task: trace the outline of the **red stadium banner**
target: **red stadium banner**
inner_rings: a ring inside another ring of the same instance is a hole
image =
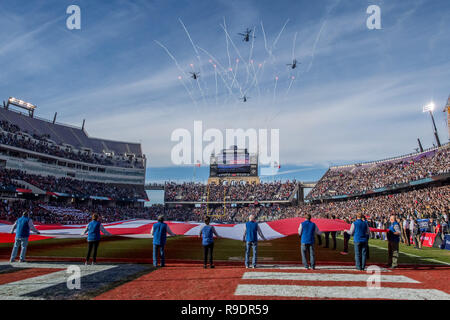
[[[434,233],[423,233],[420,240],[421,240],[422,246],[429,247],[433,247],[434,242],[436,237],[436,234]]]

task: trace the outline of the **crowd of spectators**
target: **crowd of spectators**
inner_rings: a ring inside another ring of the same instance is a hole
[[[414,158],[410,157],[398,160],[372,164],[368,165],[357,165],[340,168],[331,168],[327,172],[311,191],[306,198],[310,199],[341,195],[352,195],[379,188],[405,183],[422,179],[439,174],[450,172],[450,146],[446,145],[431,154],[418,156]]]
[[[212,217],[213,222],[228,223],[240,223],[248,221],[249,215],[253,214],[261,222],[297,217],[303,217],[309,213],[313,218],[341,219],[351,224],[358,212],[362,212],[371,227],[379,229],[386,229],[389,225],[389,216],[395,214],[402,227],[405,220],[416,219],[430,219],[429,231],[433,232],[439,229],[443,232],[449,232],[448,222],[450,211],[450,185],[437,187],[430,187],[388,195],[376,195],[372,197],[320,203],[307,203],[296,206],[288,206],[273,204],[268,206],[252,205],[237,207],[224,206],[208,207],[204,205],[194,208],[189,208],[181,206],[167,208],[163,205],[154,205],[150,207],[139,208],[129,207],[112,207],[95,204],[89,205],[81,203],[64,204],[60,202],[52,202],[46,203],[28,200],[3,200],[0,204],[0,221],[14,222],[21,215],[24,210],[31,211],[31,216],[36,223],[47,224],[84,224],[88,222],[92,213],[98,213],[104,223],[133,219],[143,219],[156,220],[159,215],[164,215],[165,219],[171,221],[192,221],[201,222],[207,214]],[[379,232],[372,232],[371,237],[385,239],[385,233]],[[403,241],[408,241],[404,236]]]
[[[146,199],[147,197],[143,186],[129,185],[118,185],[72,179],[67,177],[58,178],[54,176],[44,176],[26,173],[24,171],[7,169],[0,169],[0,183],[5,186],[12,185],[24,188],[20,183],[14,183],[11,179],[24,181],[44,191],[70,194],[82,196],[98,196],[109,197],[113,199],[136,199],[134,198]]]
[[[22,134],[28,132],[23,132],[18,126],[5,120],[0,120],[0,126],[3,131],[0,135],[0,144],[3,144],[36,152],[86,163],[104,165],[106,166],[133,167],[143,168],[143,163],[137,159],[130,159],[118,161],[108,157],[104,158],[97,155],[78,150],[70,150],[69,152],[65,146],[56,145],[48,140],[51,136],[47,135],[39,135],[35,133],[31,134],[32,139]]]
[[[317,217],[325,217],[334,216],[340,219],[352,219],[358,211],[362,213],[367,217],[373,219],[387,219],[390,215],[394,214],[401,217],[413,216],[419,219],[426,218],[431,218],[435,219],[442,218],[444,214],[448,214],[450,207],[450,185],[438,187],[431,187],[392,194],[375,196],[364,198],[359,198],[342,201],[327,202],[307,204],[299,207],[295,212],[286,212],[286,216],[295,215],[303,215],[306,213],[311,213]]]
[[[166,220],[177,221],[194,221],[201,222],[206,215],[212,216],[214,222],[229,223],[239,223],[247,221],[249,215],[254,214],[260,222],[297,217],[303,217],[308,213],[314,218],[342,219],[350,223],[355,217],[357,213],[363,213],[372,228],[384,229],[388,226],[389,216],[395,214],[400,222],[411,219],[430,219],[437,224],[443,224],[448,226],[448,217],[450,213],[450,185],[442,185],[406,190],[396,193],[358,197],[337,201],[309,202],[298,205],[290,205],[276,202],[262,204],[257,202],[244,204],[210,204],[204,203],[189,207],[179,204],[168,208],[161,204],[143,208],[121,207],[114,207],[98,205],[49,203],[19,200],[15,201],[3,201],[0,207],[0,220],[14,221],[24,210],[31,210],[33,219],[40,223],[82,224],[87,222],[92,211],[101,214],[103,222],[110,222],[137,218],[156,220],[159,215],[164,215]],[[0,173],[0,182],[4,185],[13,184],[9,174],[40,187],[47,186],[55,187],[60,192],[88,192],[94,195],[97,191],[104,193],[110,185],[102,186],[95,184],[89,189],[89,183],[64,178],[60,180],[53,177],[46,178],[3,169]],[[273,199],[274,195],[287,198],[291,189],[296,183],[278,183],[261,184],[267,188],[263,190],[255,188],[256,185],[248,185],[254,194],[248,197],[246,192],[241,193],[246,196],[240,198],[240,194],[235,199]],[[200,186],[205,189],[205,185],[172,185],[179,195],[179,190],[188,190],[193,200],[201,199]],[[214,186],[219,191],[213,191],[228,194],[227,189]],[[238,192],[243,186],[239,185],[232,192]],[[384,233],[378,233],[377,237],[384,237]],[[177,186],[184,186],[177,190]]]
[[[254,183],[218,184],[188,183],[179,184],[173,183],[167,183],[165,186],[165,195],[166,201],[173,202],[179,201],[198,202],[219,202],[242,201],[277,201],[288,200],[295,190],[297,184],[295,180],[294,181],[280,182]]]
[[[10,170],[0,170],[0,189],[4,189],[2,190],[8,189],[25,188],[25,186],[15,181],[16,177],[15,176],[11,174]]]
[[[99,205],[73,204],[64,204],[60,202],[53,202],[45,203],[37,201],[25,200],[3,200],[0,204],[0,221],[4,221],[13,222],[22,215],[23,211],[31,211],[31,216],[34,222],[40,224],[63,224],[67,225],[84,224],[88,223],[91,219],[92,213],[97,213],[101,216],[102,222],[107,223],[132,219],[150,219],[149,210],[143,208],[125,207],[112,207]]]
[[[163,213],[170,219],[181,221],[201,221],[205,214],[213,216],[213,220],[223,222],[245,222],[250,214],[254,214],[260,221],[269,221],[287,218],[303,217],[308,213],[317,218],[335,218],[350,222],[359,211],[364,214],[370,222],[374,222],[373,226],[383,229],[386,225],[390,215],[394,214],[403,219],[410,217],[421,219],[429,218],[436,221],[448,219],[450,208],[450,185],[437,187],[430,187],[386,195],[376,195],[371,197],[350,199],[348,200],[317,203],[307,203],[296,206],[287,206],[275,204],[266,206],[256,205],[233,207],[229,205],[212,207],[204,205],[200,208],[172,208],[164,210],[162,206],[158,206],[158,215]],[[153,210],[152,206],[149,210]]]

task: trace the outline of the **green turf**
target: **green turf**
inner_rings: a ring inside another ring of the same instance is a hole
[[[400,253],[400,259],[409,256],[406,254],[414,255],[420,257],[415,257],[412,259],[419,259],[425,262],[421,263],[430,263],[433,262],[428,259],[434,259],[446,263],[450,263],[450,251],[436,248],[432,248],[424,247],[421,249],[415,249],[413,245],[409,246],[402,243],[401,242],[399,247]],[[387,249],[381,251],[387,252],[388,243],[386,241],[374,239],[370,239],[370,244],[373,246],[377,246]]]
[[[100,244],[98,258],[152,259],[152,239],[137,239],[121,237],[104,237]],[[85,239],[48,239],[31,242],[28,247],[27,257],[78,257],[82,258],[86,255],[87,245]],[[260,242],[258,248],[258,256],[261,263],[275,261],[288,261],[299,263],[301,259],[298,236],[291,236],[274,240]],[[178,236],[169,238],[166,247],[166,259],[189,260],[203,260],[203,250],[199,238]],[[416,249],[400,244],[400,263],[409,264],[433,264],[439,261],[450,263],[450,251],[431,248]],[[245,246],[242,241],[226,239],[216,239],[214,250],[214,259],[225,261],[243,261]],[[337,251],[316,246],[316,258],[318,262],[353,262],[354,256],[352,241],[350,242],[348,255],[340,255],[343,248],[343,239],[338,237]],[[370,257],[369,262],[376,263],[387,263],[387,250],[382,248],[387,248],[387,242],[379,240],[370,240]],[[10,255],[12,244],[0,244],[0,257],[6,258]],[[421,257],[408,256],[404,253],[416,255]],[[438,261],[431,261],[427,259],[433,259]]]

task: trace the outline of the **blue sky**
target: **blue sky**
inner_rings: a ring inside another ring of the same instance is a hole
[[[437,105],[435,116],[442,143],[448,141],[446,116],[442,111],[450,91],[450,1],[375,1],[343,1],[334,0],[312,1],[72,1],[1,1],[0,6],[0,100],[14,96],[38,105],[37,115],[49,119],[58,111],[58,121],[78,125],[85,119],[87,131],[93,136],[141,143],[148,158],[148,180],[193,178],[193,168],[173,168],[169,154],[175,143],[170,140],[171,133],[178,128],[192,130],[194,120],[202,120],[205,128],[268,128],[280,129],[280,153],[281,171],[291,171],[278,177],[308,180],[319,177],[329,165],[379,159],[412,152],[419,136],[425,148],[433,145],[431,119],[420,111],[432,99]],[[366,8],[373,3],[381,7],[381,30],[368,30]],[[66,9],[71,3],[81,7],[81,30],[68,30]],[[237,34],[249,27],[255,31],[254,41],[244,43]],[[287,67],[293,56],[301,63],[295,71]],[[154,40],[166,46],[178,62],[178,66]],[[188,78],[190,71],[200,71],[199,81]],[[207,176],[207,169],[203,166],[196,177]],[[238,100],[244,93],[251,98],[245,103]],[[190,42],[181,22],[186,26],[194,44]],[[222,27],[225,19],[229,40]]]

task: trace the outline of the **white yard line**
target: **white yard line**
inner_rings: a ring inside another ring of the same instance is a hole
[[[244,262],[245,258],[243,257],[228,257],[228,260],[231,261],[240,261]],[[257,260],[260,261],[272,261],[275,259],[272,257],[258,257]],[[252,258],[252,256],[251,255],[250,258],[250,262]]]
[[[67,273],[67,270],[61,270],[53,273],[25,279],[0,285],[0,297],[9,297],[9,299],[34,299],[34,297],[25,297],[29,293],[67,282],[68,278],[72,273]],[[113,268],[115,266],[80,266],[81,272],[81,277],[87,276],[93,274]],[[64,268],[63,265],[59,265],[60,268]],[[46,267],[37,267],[41,269]]]
[[[313,281],[331,281],[362,282],[366,282],[371,276],[371,274],[362,273],[364,274],[337,273],[309,273],[305,272],[301,273],[273,272],[246,272],[241,279],[252,280],[290,280]],[[402,275],[380,275],[380,282],[393,283],[420,283],[420,282]]]
[[[29,262],[21,263],[17,262],[11,263],[7,261],[2,261],[4,262],[0,262],[0,265],[10,265],[15,268],[31,268],[62,269],[66,269],[70,266],[78,266],[82,269],[97,270],[101,271],[117,266],[115,265],[107,265],[103,264],[91,265],[86,265],[79,263],[49,263]]]
[[[433,289],[422,289],[400,288],[383,287],[380,289],[370,289],[366,287],[349,287],[341,286],[337,287],[321,286],[276,285],[265,285],[239,284],[234,295],[241,296],[257,296],[280,297],[315,298],[340,298],[359,299],[363,298],[368,299],[387,299],[410,300],[450,300],[450,295],[442,291]]]
[[[258,269],[267,269],[288,270],[304,270],[306,269],[302,266],[298,265],[274,265],[265,264],[261,265],[258,265]],[[319,265],[321,266],[316,266],[316,270],[328,270],[349,271],[356,271],[356,267],[354,265],[350,266],[351,265],[344,265],[340,266],[336,265]],[[378,267],[381,272],[391,272],[391,270],[382,267]]]

